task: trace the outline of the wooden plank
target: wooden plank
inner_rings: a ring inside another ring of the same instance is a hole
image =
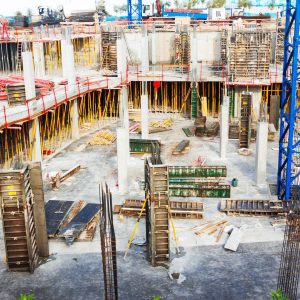
[[[67,171],[60,176],[60,182],[62,182],[69,178],[70,177],[75,174],[79,171],[81,167],[80,165],[76,165],[76,166]]]
[[[45,206],[46,218],[47,229],[47,233],[49,237],[54,237],[55,235],[58,231],[63,221],[67,215],[67,214],[75,201],[49,200],[46,204]]]
[[[31,162],[29,165],[30,183],[34,197],[34,204],[33,208],[34,214],[34,219],[36,234],[36,240],[38,251],[40,257],[49,257],[49,250],[47,230],[46,220],[45,207],[43,187],[41,164],[40,162]]]
[[[64,236],[68,244],[71,244],[80,234],[87,226],[89,223],[95,216],[100,210],[100,204],[90,203],[88,203],[80,212],[64,227],[59,230],[59,236]]]

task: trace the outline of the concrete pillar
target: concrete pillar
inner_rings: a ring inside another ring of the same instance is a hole
[[[31,160],[34,161],[42,161],[41,144],[40,136],[40,132],[39,119],[37,118],[30,121],[29,132],[29,137],[31,145],[32,152],[32,156]]]
[[[157,34],[155,29],[155,25],[153,25],[152,33],[152,37],[151,41],[153,42],[151,44],[152,48],[151,46],[152,54],[151,52],[152,56],[152,65],[155,65],[157,62]]]
[[[71,102],[71,110],[70,112],[71,116],[72,132],[72,139],[79,139],[80,135],[79,128],[79,122],[78,107],[78,103],[77,99],[76,99]]]
[[[258,121],[260,115],[260,111],[261,95],[261,87],[250,87],[249,92],[253,93],[252,94],[252,121],[256,122],[257,121]]]
[[[142,94],[141,99],[141,117],[142,135],[142,139],[148,139],[149,130],[148,127],[148,95],[146,94]]]
[[[64,39],[61,42],[62,63],[63,73],[63,77],[67,79],[69,88],[74,88],[76,81],[75,67],[74,60],[74,52],[73,45],[71,39],[71,28],[67,27],[66,27],[64,28],[63,29],[63,35]]]
[[[197,56],[198,52],[197,47],[197,35],[196,28],[194,25],[193,32],[191,39],[191,59],[190,68],[192,76],[192,80],[196,81],[197,79]]]
[[[118,182],[119,192],[122,194],[126,193],[128,189],[128,160],[126,156],[126,151],[123,150],[126,148],[126,129],[124,128],[117,128],[117,154],[118,174]]]
[[[229,120],[229,98],[228,96],[224,96],[223,98],[223,102],[221,106],[220,126],[220,156],[222,159],[226,158],[227,147],[228,143]]]
[[[33,50],[34,62],[35,76],[38,78],[44,78],[46,73],[45,70],[45,65],[44,52],[43,43],[41,42],[33,42]]]
[[[268,135],[268,122],[263,121],[259,121],[257,125],[257,129],[256,148],[256,175],[255,182],[256,180],[256,185],[265,184],[266,180],[267,155]]]
[[[26,98],[27,100],[32,99],[36,97],[35,85],[34,76],[34,68],[32,54],[30,51],[24,51],[26,52],[22,52],[23,70],[24,79],[25,87]]]
[[[147,27],[144,26],[142,29],[141,46],[141,67],[142,73],[148,73],[149,71],[149,57],[148,40]]]
[[[121,90],[121,103],[120,107],[122,107],[121,112],[122,115],[122,119],[121,123],[123,127],[126,131],[126,148],[123,150],[126,152],[126,156],[127,156],[129,160],[130,154],[130,146],[129,127],[129,121],[128,102],[128,91],[127,87],[123,86]]]
[[[30,51],[22,52],[23,72],[25,87],[26,100],[32,99],[36,97],[35,83],[34,78],[34,68],[32,54]],[[32,161],[41,161],[42,159],[40,133],[39,119],[37,118],[32,120],[30,124],[29,136],[31,145],[32,153]]]
[[[119,76],[123,76],[123,79],[126,75],[126,67],[127,63],[126,58],[126,44],[123,35],[121,37],[117,39],[117,71]]]
[[[62,39],[61,42],[61,54],[62,70],[62,74],[63,78],[67,78],[67,71],[66,60],[67,62],[66,58],[67,54],[66,56],[66,41]]]

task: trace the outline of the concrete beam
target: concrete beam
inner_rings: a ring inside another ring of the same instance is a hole
[[[256,178],[255,176],[256,185],[261,185],[266,183],[266,179],[267,157],[268,133],[268,122],[263,121],[259,121],[257,125],[257,129],[256,148]]]
[[[229,122],[229,98],[228,96],[224,96],[223,98],[223,102],[221,106],[220,126],[220,156],[222,159],[226,158],[227,148],[228,142]]]
[[[119,191],[121,194],[125,194],[127,192],[128,188],[128,158],[126,153],[127,152],[123,150],[126,149],[127,138],[126,137],[126,129],[124,128],[117,128],[117,149],[118,179],[118,183]]]

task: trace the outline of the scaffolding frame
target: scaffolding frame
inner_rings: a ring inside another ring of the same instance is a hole
[[[296,185],[300,174],[300,167],[296,164],[300,162],[299,155],[300,157],[300,103],[300,99],[297,93],[297,86],[300,81],[300,72],[298,68],[300,37],[299,31],[300,25],[300,1],[296,0],[296,6],[292,5],[292,0],[287,0],[286,9],[286,18],[284,42],[284,62],[283,69],[282,92],[280,107],[280,126],[279,149],[277,188],[278,198],[281,199],[290,200],[291,194],[291,188]]]

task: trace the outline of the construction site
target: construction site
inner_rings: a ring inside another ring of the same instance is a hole
[[[107,22],[94,12],[90,21],[64,20],[58,24],[29,27],[11,26],[6,19],[0,19],[0,294],[1,300],[22,299],[103,299],[107,300],[128,299],[228,299],[232,300],[249,299],[295,300],[300,298],[298,291],[300,272],[300,59],[300,0],[284,2],[282,17],[228,17],[202,20],[179,14],[200,14],[200,10],[161,9],[157,0],[157,15],[145,19],[142,13],[145,9],[141,1],[128,0],[128,19]]]

